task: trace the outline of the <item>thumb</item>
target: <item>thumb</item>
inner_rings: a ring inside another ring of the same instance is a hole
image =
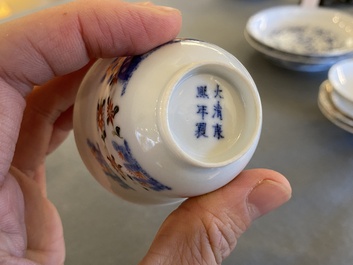
[[[235,247],[238,239],[246,230],[250,225],[252,221],[285,203],[291,196],[291,188],[289,182],[280,174],[271,170],[257,169],[243,172],[230,183],[224,187],[214,192],[202,196],[191,198],[186,201],[167,218],[161,227],[149,251],[143,260],[139,265],[160,264],[221,264],[224,259],[228,256]]]

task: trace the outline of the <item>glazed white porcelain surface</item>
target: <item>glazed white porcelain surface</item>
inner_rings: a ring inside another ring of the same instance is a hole
[[[348,100],[335,90],[334,86],[333,88],[331,96],[331,97],[334,104],[337,109],[344,114],[352,118],[353,116],[353,102],[352,102]]]
[[[277,50],[294,54],[312,56],[340,56],[353,52],[353,17],[347,13],[333,9],[317,7],[318,8],[307,8],[292,5],[294,6],[283,6],[275,7],[263,10],[252,16],[248,21],[246,28],[250,35],[258,41]]]
[[[348,132],[353,133],[353,118],[350,117],[341,112],[337,107],[333,101],[333,87],[329,80],[325,80],[321,85],[319,91],[318,100],[318,104],[319,108],[325,117],[329,120],[334,124],[344,130]]]
[[[262,43],[257,41],[245,30],[244,34],[245,38],[250,45],[252,47],[256,50],[262,54],[272,62],[277,65],[281,67],[296,71],[311,72],[315,72],[326,71],[339,60],[342,60],[342,56],[332,57],[315,57],[307,56],[292,54],[275,49]]]
[[[107,190],[129,201],[144,204],[167,204],[212,191],[228,183],[245,168],[255,151],[260,135],[262,120],[261,102],[255,83],[246,69],[234,56],[217,46],[197,40],[177,39],[139,56],[99,60],[90,70],[83,81],[77,96],[74,112],[74,130],[76,143],[83,161],[91,173]]]
[[[349,60],[344,60],[337,63],[331,67],[328,73],[329,80],[333,87],[332,99],[334,103],[342,112],[351,117],[353,117],[353,59],[347,59]]]

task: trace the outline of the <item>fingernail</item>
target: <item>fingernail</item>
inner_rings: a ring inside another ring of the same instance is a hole
[[[134,4],[137,4],[135,5],[148,6],[153,6],[155,5],[151,2],[138,2]]]
[[[164,6],[156,5],[151,2],[140,2],[135,4],[139,5],[149,7],[162,11],[169,12],[179,12],[179,13],[181,12],[177,9],[172,7],[166,6]]]
[[[166,6],[155,6],[155,8],[163,11],[170,12],[181,12],[177,9],[172,7]]]
[[[286,186],[283,184],[270,180],[263,180],[252,190],[248,196],[248,200],[247,201],[249,212],[253,220],[275,209],[283,204],[289,200],[291,196],[291,191],[290,187]]]

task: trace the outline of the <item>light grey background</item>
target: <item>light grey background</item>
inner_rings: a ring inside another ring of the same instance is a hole
[[[299,1],[261,0],[171,0],[153,2],[179,8],[183,15],[183,27],[179,37],[192,37],[215,43],[235,55],[247,68],[257,84],[262,99],[264,114],[263,133],[257,150],[248,168],[261,167],[272,168],[285,174],[293,186],[293,197],[290,202],[278,210],[255,222],[249,230],[241,238],[236,249],[223,264],[228,265],[232,264],[293,265],[333,264],[338,265],[353,264],[353,136],[332,124],[322,115],[317,106],[317,98],[319,86],[327,77],[327,73],[301,73],[282,69],[272,65],[250,47],[244,39],[243,32],[247,19],[258,10],[277,5],[295,4]],[[83,264],[88,265],[105,264],[137,264],[146,252],[158,228],[165,218],[176,206],[160,207],[137,206],[118,199],[101,188],[89,174],[81,162],[72,135],[61,148],[49,157],[47,166],[48,178],[48,195],[58,208],[63,220],[67,249],[67,265]],[[353,8],[345,9],[353,15]]]

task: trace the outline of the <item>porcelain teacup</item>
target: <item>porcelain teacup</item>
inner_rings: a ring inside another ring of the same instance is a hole
[[[262,122],[262,112],[260,99],[255,83],[247,70],[233,55],[216,45],[192,39],[176,39],[141,55],[98,60],[85,77],[78,92],[74,112],[74,131],[76,143],[81,157],[89,171],[103,187],[120,197],[132,202],[144,204],[165,204],[177,202],[191,196],[197,196],[217,189],[227,184],[245,168],[256,149],[260,135]]]

